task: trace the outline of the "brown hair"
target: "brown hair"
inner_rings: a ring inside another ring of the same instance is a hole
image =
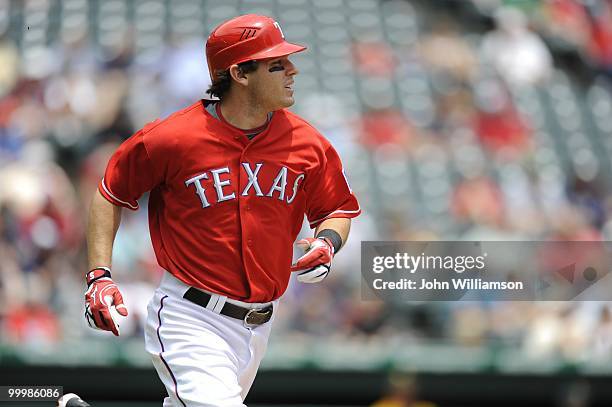
[[[232,79],[229,73],[229,69],[217,74],[215,79],[209,88],[206,92],[207,93],[220,99],[223,99],[223,97],[229,90],[231,86]],[[245,62],[239,63],[238,66],[242,73],[246,74],[255,71],[258,67],[258,61],[251,60]]]

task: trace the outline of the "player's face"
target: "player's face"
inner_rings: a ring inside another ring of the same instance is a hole
[[[294,104],[293,91],[294,77],[298,71],[291,61],[286,57],[269,59],[260,61],[258,68],[253,74],[249,83],[252,94],[259,104],[268,111],[272,111],[288,107]]]

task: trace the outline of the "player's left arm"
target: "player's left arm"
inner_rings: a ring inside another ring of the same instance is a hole
[[[345,245],[349,235],[351,224],[351,218],[330,218],[323,221],[315,230],[315,237],[327,237],[333,245],[334,253],[336,253]]]
[[[325,142],[326,146],[317,170],[311,174],[304,187],[306,194],[306,215],[312,228],[316,230],[313,238],[300,239],[296,245],[306,251],[291,267],[291,271],[298,272],[298,282],[315,283],[324,279],[329,273],[333,257],[345,244],[349,234],[351,223],[351,218],[358,216],[361,212],[357,200],[350,187],[339,156],[335,150],[329,143]]]

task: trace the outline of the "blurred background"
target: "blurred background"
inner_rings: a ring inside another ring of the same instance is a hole
[[[164,392],[143,349],[143,325],[148,301],[161,276],[150,244],[145,203],[138,212],[125,211],[115,246],[113,272],[131,312],[119,338],[87,328],[83,316],[84,274],[86,270],[85,223],[90,199],[116,146],[145,124],[203,98],[209,82],[204,47],[209,31],[224,20],[243,13],[262,13],[278,19],[288,40],[308,45],[308,51],[291,57],[297,66],[295,110],[329,138],[342,157],[350,181],[364,212],[354,223],[349,243],[335,260],[332,274],[322,284],[307,286],[291,282],[277,316],[268,353],[249,399],[252,403],[402,406],[450,406],[504,405],[579,406],[612,405],[612,308],[605,302],[400,303],[365,301],[361,299],[360,242],[364,240],[612,240],[612,1],[608,0],[105,0],[0,0],[0,384],[57,384],[90,400],[149,400],[159,406]]]

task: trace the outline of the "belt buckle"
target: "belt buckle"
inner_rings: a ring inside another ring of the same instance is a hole
[[[255,309],[250,309],[246,314],[243,320],[243,323],[246,328],[248,328],[261,325],[269,320],[269,318],[264,321],[265,318],[268,317],[268,313],[273,311],[270,309],[263,310]]]

